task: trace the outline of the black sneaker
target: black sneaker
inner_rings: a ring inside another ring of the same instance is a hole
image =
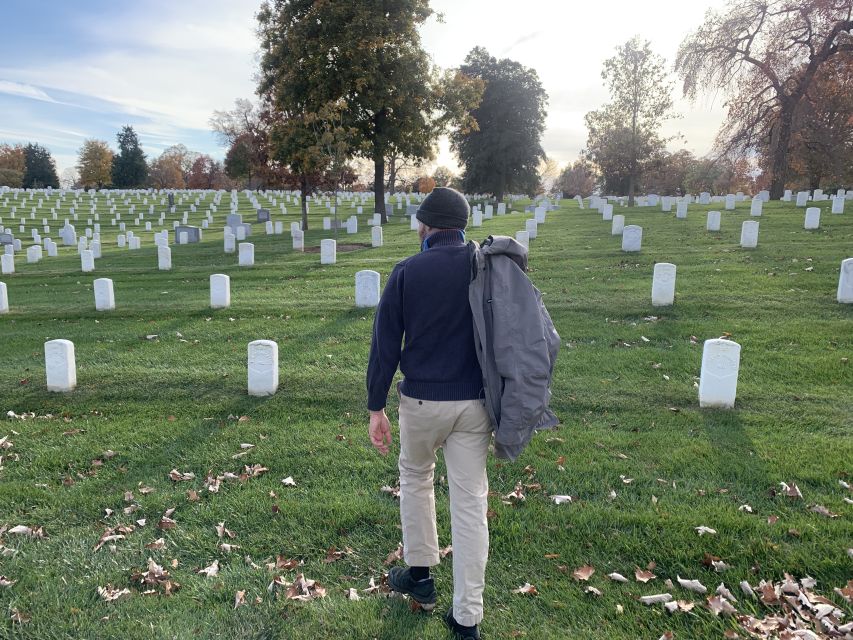
[[[451,607],[444,616],[445,623],[453,635],[454,640],[479,640],[480,636],[477,625],[470,627],[463,627],[457,623],[453,616],[453,611]]]
[[[409,595],[426,611],[431,611],[436,607],[437,596],[434,584],[434,579],[430,577],[426,579],[418,581],[414,580],[411,576],[409,568],[398,567],[394,567],[390,569],[387,579],[388,586],[393,590],[399,593]]]

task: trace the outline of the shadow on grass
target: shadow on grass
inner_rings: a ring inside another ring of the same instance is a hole
[[[753,441],[746,433],[740,413],[736,410],[704,409],[702,415],[705,434],[713,456],[718,475],[721,480],[760,491],[770,487],[773,483],[769,477],[765,463],[756,453]]]

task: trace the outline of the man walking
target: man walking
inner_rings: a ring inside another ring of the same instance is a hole
[[[484,404],[482,374],[475,347],[469,289],[472,273],[471,256],[463,234],[471,211],[463,195],[451,188],[437,187],[424,199],[417,212],[421,252],[397,264],[387,282],[376,313],[367,377],[370,435],[373,445],[385,456],[391,443],[390,424],[384,410],[390,386],[398,366],[405,377],[398,389],[400,432],[400,505],[405,560],[409,568],[393,567],[387,579],[392,590],[409,595],[426,610],[434,609],[437,598],[430,567],[440,564],[433,485],[436,451],[443,447],[449,486],[453,555],[454,599],[444,619],[456,638],[479,638],[478,625],[483,617],[483,594],[488,548],[486,461],[493,427]]]

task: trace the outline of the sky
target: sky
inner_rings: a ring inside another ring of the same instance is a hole
[[[125,124],[133,125],[149,158],[178,143],[220,159],[225,155],[207,124],[214,110],[231,109],[236,98],[253,98],[257,53],[254,19],[261,0],[72,0],[0,0],[0,21],[4,37],[0,39],[0,143],[38,142],[52,151],[60,171],[76,164],[77,151],[87,137],[107,140],[114,149],[116,132]],[[494,57],[514,59],[536,70],[549,97],[547,124],[542,144],[547,154],[563,164],[576,160],[587,139],[583,116],[609,100],[600,76],[603,61],[613,55],[616,47],[639,33],[671,66],[681,39],[700,26],[705,10],[722,6],[724,0],[601,0],[597,2],[558,0],[432,0],[432,8],[443,15],[443,23],[433,17],[422,29],[423,46],[439,67],[459,66],[473,46],[485,46]],[[664,134],[684,136],[670,145],[672,149],[685,148],[700,156],[708,152],[724,116],[725,95],[709,94],[692,103],[682,100],[676,77],[671,78],[678,119],[665,125]],[[440,145],[435,165],[457,166],[445,139]]]

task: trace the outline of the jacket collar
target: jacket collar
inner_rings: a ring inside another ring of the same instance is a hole
[[[445,230],[439,230],[426,237],[422,244],[422,252],[432,248],[440,246],[465,245],[465,231],[458,229],[447,229]]]

